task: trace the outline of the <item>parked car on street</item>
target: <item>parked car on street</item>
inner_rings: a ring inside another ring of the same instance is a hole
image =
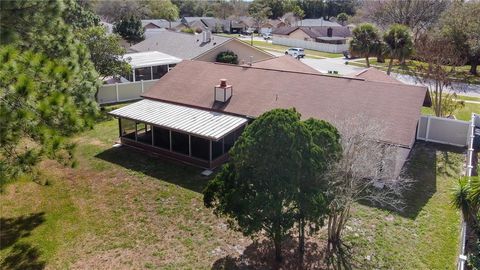
[[[266,33],[261,36],[266,40],[268,40],[272,38],[272,35],[270,33]]]
[[[304,58],[305,56],[304,49],[302,48],[290,48],[285,51],[285,55],[290,55],[296,58]]]

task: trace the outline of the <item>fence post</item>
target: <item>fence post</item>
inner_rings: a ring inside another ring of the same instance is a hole
[[[119,97],[118,87],[118,83],[115,83],[116,97],[116,101],[119,102],[120,102]]]
[[[427,124],[425,137],[425,141],[429,142],[427,141],[429,141],[429,136],[430,122],[430,118],[431,120],[430,116],[427,116]]]

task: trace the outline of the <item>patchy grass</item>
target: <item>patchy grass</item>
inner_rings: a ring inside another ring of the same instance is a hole
[[[465,103],[464,107],[456,111],[454,114],[457,119],[467,121],[471,120],[471,116],[472,112],[479,113],[480,111],[480,104],[476,103]],[[422,114],[425,115],[434,115],[434,110],[430,107],[422,107]]]
[[[419,142],[409,163],[407,174],[416,181],[405,197],[407,203],[403,212],[391,212],[362,205],[358,205],[354,210],[352,222],[348,225],[350,229],[347,237],[353,246],[356,260],[377,269],[453,269],[456,262],[457,249],[459,244],[459,231],[460,217],[458,212],[450,206],[450,194],[460,173],[464,159],[464,155],[453,149],[432,146]]]
[[[200,176],[201,169],[170,162],[128,148],[111,148],[117,136],[117,121],[105,117],[95,128],[76,137],[78,165],[75,169],[64,168],[49,160],[40,164],[41,178],[48,179],[48,185],[43,186],[32,182],[27,178],[8,184],[0,195],[1,246],[0,251],[0,264],[2,269],[68,268],[81,269],[101,268],[170,269],[218,269],[249,265],[264,269],[271,268],[272,249],[267,241],[256,242],[228,229],[225,221],[214,216],[211,211],[203,206],[201,191],[209,179]],[[461,154],[421,144],[416,150],[410,166],[410,172],[417,181],[413,190],[407,197],[407,210],[401,214],[364,205],[356,206],[345,238],[353,247],[356,268],[371,269],[372,263],[377,268],[400,269],[438,269],[453,268],[456,254],[459,214],[449,206],[449,191],[455,181],[462,158]],[[323,250],[325,237],[322,233],[308,241],[309,259],[312,263],[310,268],[317,267]],[[286,258],[295,247],[295,240],[285,244]],[[296,263],[287,259],[282,267],[289,270]]]

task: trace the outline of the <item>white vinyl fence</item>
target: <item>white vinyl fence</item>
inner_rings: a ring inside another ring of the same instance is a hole
[[[466,121],[457,120],[432,116],[421,116],[417,128],[417,139],[426,141],[462,147],[466,147],[469,138],[470,122]]]
[[[141,99],[141,94],[149,90],[158,80],[151,80],[147,81],[143,81],[122,83],[110,84],[102,85],[99,90],[97,97],[97,101],[100,105],[116,103],[120,102],[131,101]]]
[[[475,138],[474,132],[476,124],[480,124],[480,114],[472,113],[472,116],[468,132],[467,152],[466,175],[468,177],[472,176],[473,164],[473,160],[474,148],[473,150],[474,136]],[[460,249],[460,253],[458,257],[457,264],[457,270],[465,270],[465,264],[467,259],[466,250],[466,233],[467,227],[465,222],[462,217]]]
[[[272,39],[272,44],[277,44],[292,47],[297,47],[314,50],[333,53],[341,53],[344,51],[348,50],[348,44],[335,44],[321,43],[312,41],[308,41],[290,38],[283,38],[274,36]]]

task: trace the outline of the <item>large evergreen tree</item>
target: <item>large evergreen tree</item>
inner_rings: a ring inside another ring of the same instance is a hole
[[[330,198],[326,193],[328,186],[324,176],[329,164],[337,158],[340,150],[338,133],[334,127],[325,122],[311,119],[305,122],[300,121],[300,114],[293,109],[276,109],[259,116],[245,131],[230,152],[231,162],[226,165],[218,176],[210,182],[204,192],[204,202],[207,207],[213,207],[216,214],[228,217],[234,228],[251,237],[264,231],[274,244],[276,259],[281,260],[282,241],[290,233],[295,221],[298,225],[300,250],[303,251],[305,229],[307,225],[314,230],[321,226],[326,215]]]
[[[142,26],[141,21],[137,17],[131,16],[127,18],[122,19],[114,25],[114,32],[118,34],[131,44],[137,43],[143,40],[144,40],[144,30]]]
[[[21,173],[28,171],[45,156],[71,162],[72,146],[65,140],[66,136],[92,126],[98,109],[93,97],[98,87],[98,75],[90,59],[87,48],[74,37],[71,26],[64,23],[62,16],[65,7],[64,1],[0,1],[0,41],[2,45],[0,73],[0,146],[1,184]]]
[[[473,75],[478,75],[477,67],[480,63],[480,1],[470,1],[464,2],[456,1],[442,16],[440,21],[441,23],[441,29],[444,35],[451,39],[457,48],[457,50],[463,54],[462,56],[465,57],[470,65],[470,73]]]

